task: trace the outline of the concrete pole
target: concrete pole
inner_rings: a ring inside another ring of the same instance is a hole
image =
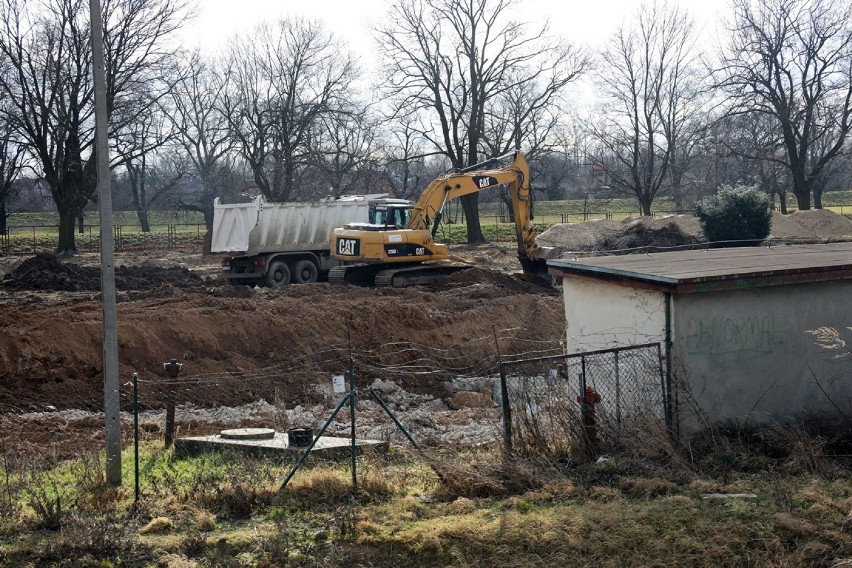
[[[166,406],[165,429],[165,447],[169,448],[172,444],[174,440],[175,426],[175,409],[177,393],[176,390],[176,381],[182,367],[182,363],[178,363],[176,359],[171,359],[171,362],[163,364],[165,373],[167,377],[166,388]]]
[[[103,340],[104,404],[106,428],[106,467],[107,481],[113,485],[121,485],[121,444],[119,382],[115,276],[114,269],[114,243],[112,229],[112,213],[108,137],[108,117],[101,9],[100,0],[90,0],[90,15],[94,84],[95,118],[95,145],[97,157],[97,184],[100,216],[101,250],[101,292],[103,307]]]

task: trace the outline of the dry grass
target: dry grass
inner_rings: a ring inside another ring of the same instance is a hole
[[[127,492],[105,493],[94,475],[78,468],[91,466],[79,463],[40,468],[40,479],[51,479],[65,490],[60,529],[52,532],[27,527],[0,531],[0,565],[91,564],[105,559],[110,565],[213,566],[253,565],[260,566],[606,566],[739,566],[832,567],[852,558],[852,473],[827,452],[831,441],[824,433],[814,436],[803,428],[722,438],[703,457],[715,464],[706,468],[684,456],[666,457],[677,449],[650,435],[647,451],[637,447],[592,462],[564,461],[530,451],[509,459],[499,447],[420,455],[403,452],[359,458],[358,491],[353,494],[349,464],[308,464],[297,472],[284,492],[274,492],[289,468],[247,458],[205,457],[177,460],[158,452],[150,452],[145,485],[142,504],[134,509]],[[227,513],[222,502],[245,503],[236,496],[250,481],[263,498],[239,514]],[[701,499],[702,493],[755,493],[756,499]],[[96,510],[108,494],[114,500],[102,511]],[[20,487],[21,508],[30,487]],[[776,455],[775,443],[787,446],[786,453]],[[770,450],[771,457],[755,451],[756,446]],[[218,501],[211,496],[225,489]]]

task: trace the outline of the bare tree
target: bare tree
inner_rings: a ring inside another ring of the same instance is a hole
[[[96,190],[96,159],[94,141],[93,93],[88,1],[82,0],[48,0],[38,3],[28,0],[4,0],[0,9],[0,55],[8,59],[12,73],[0,76],[0,93],[10,101],[12,109],[5,115],[37,164],[49,186],[59,214],[59,238],[57,254],[75,254],[74,222]],[[141,84],[146,83],[148,90],[170,52],[162,47],[164,39],[182,24],[184,13],[182,0],[108,0],[102,5],[107,81],[107,105],[110,116],[128,102],[126,95],[142,91]],[[135,120],[135,112],[120,113],[125,119]],[[112,134],[121,126],[111,121]]]
[[[422,126],[412,115],[389,122],[390,131],[385,138],[385,145],[383,152],[386,165],[386,170],[394,183],[397,197],[413,200],[417,199],[422,191],[431,180],[426,165],[426,158],[432,154],[426,149],[426,142],[422,134],[423,130]]]
[[[16,183],[23,167],[24,159],[24,147],[15,140],[13,133],[8,122],[3,119],[4,113],[0,113],[0,235],[7,233],[7,221],[9,213],[8,203],[14,197],[19,186]],[[5,102],[0,102],[0,105],[5,105]]]
[[[613,192],[636,196],[641,214],[650,215],[652,203],[666,180],[677,147],[690,114],[699,110],[689,103],[695,91],[693,68],[696,59],[694,25],[690,17],[676,6],[663,3],[640,7],[632,26],[622,25],[616,32],[602,56],[599,79],[604,100],[600,110],[601,120],[590,122],[590,131],[601,149],[590,157],[605,167],[609,186]]]
[[[217,72],[196,52],[185,54],[179,66],[178,77],[171,99],[164,111],[169,118],[176,133],[175,140],[180,149],[181,159],[175,161],[172,178],[186,173],[198,181],[198,191],[179,196],[179,205],[184,209],[203,213],[208,231],[213,225],[214,201],[220,188],[219,181],[223,174],[232,171],[232,154],[235,144],[228,127],[228,120],[223,111],[227,79]]]
[[[726,114],[715,120],[708,130],[708,139],[712,140],[716,149],[718,164],[715,175],[709,183],[714,188],[724,185],[744,185],[755,186],[769,194],[774,208],[776,196],[782,213],[787,214],[787,192],[789,172],[782,164],[784,151],[782,141],[775,123],[769,116],[757,113]]]
[[[167,117],[162,104],[154,106],[143,102],[145,112],[137,115],[134,121],[128,121],[116,136],[116,148],[117,160],[125,170],[133,208],[137,215],[142,232],[150,232],[150,209],[177,186],[183,172],[168,174],[157,172],[157,152],[172,141],[176,133],[173,127],[173,122]]]
[[[389,21],[376,30],[383,56],[387,90],[396,101],[397,116],[419,116],[426,125],[423,135],[432,148],[446,156],[455,169],[478,163],[486,149],[484,142],[486,114],[497,109],[496,98],[506,93],[534,85],[538,96],[525,99],[528,106],[516,117],[522,120],[529,107],[554,105],[558,93],[585,69],[588,61],[584,54],[566,42],[547,39],[547,26],[532,31],[529,25],[512,20],[516,3],[512,0],[399,0],[392,9]],[[478,197],[476,193],[460,198],[467,219],[468,243],[484,242],[479,220]],[[521,137],[514,126],[508,136],[508,144],[514,144]]]
[[[231,82],[224,108],[241,154],[251,170],[256,184],[267,198],[274,201],[287,201],[293,193],[300,170],[309,164],[311,159],[310,139],[320,121],[347,112],[356,70],[352,58],[335,38],[324,30],[319,23],[302,19],[285,19],[273,24],[260,25],[250,37],[238,38],[232,46],[229,58],[229,77]]]
[[[296,195],[301,198],[310,198],[329,194],[360,193],[380,193],[388,190],[384,187],[370,188],[371,174],[376,170],[374,156],[376,124],[366,116],[366,109],[350,108],[347,112],[319,117],[309,142],[312,157],[308,171],[313,172],[312,179],[306,179],[307,173],[301,179],[301,189]],[[314,190],[310,194],[305,191],[310,189]]]
[[[732,18],[729,24],[729,40],[720,53],[720,63],[716,71],[719,84],[731,99],[730,113],[758,113],[771,117],[777,126],[784,153],[770,158],[788,169],[799,209],[809,210],[815,183],[843,148],[852,123],[852,5],[846,0],[734,0]]]

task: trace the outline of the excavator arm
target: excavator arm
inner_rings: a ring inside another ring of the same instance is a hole
[[[513,152],[461,170],[447,173],[430,183],[420,196],[413,209],[407,228],[414,229],[425,229],[430,227],[433,238],[439,226],[446,203],[460,197],[507,184],[512,203],[518,246],[518,255],[523,267],[527,270],[526,262],[536,259],[538,247],[535,241],[536,232],[532,222],[533,218],[530,184],[529,165],[522,152]],[[492,169],[485,169],[490,166],[501,162],[510,157],[514,158],[511,165]]]

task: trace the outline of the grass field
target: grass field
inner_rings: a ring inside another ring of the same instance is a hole
[[[206,231],[202,215],[194,212],[152,212],[150,218],[151,232],[142,233],[135,211],[116,211],[113,220],[116,249],[201,247]],[[592,218],[607,218],[619,221],[638,214],[634,200],[615,199],[611,200],[580,200],[538,201],[535,207],[536,213],[535,224],[540,232],[557,223],[581,223]],[[54,213],[21,213],[10,216],[8,235],[4,241],[0,236],[0,254],[26,254],[52,250],[56,246],[58,218]],[[513,242],[515,238],[514,224],[508,222],[505,206],[500,203],[493,202],[480,204],[480,219],[484,236],[488,242]],[[467,243],[466,226],[459,202],[453,202],[449,206],[439,233],[439,240],[452,244]],[[99,217],[97,212],[86,212],[83,233],[76,234],[77,246],[82,250],[97,250],[99,246]],[[831,192],[824,199],[825,208],[852,217],[852,191]],[[674,205],[670,200],[662,199],[655,203],[654,215],[674,214]]]
[[[317,462],[300,469],[284,491],[278,490],[291,464],[230,454],[179,456],[151,439],[141,446],[141,501],[134,505],[132,452],[123,456],[124,486],[116,489],[104,484],[102,459],[91,453],[63,463],[36,456],[14,458],[3,453],[0,500],[0,566],[363,566],[386,567],[445,566],[619,566],[730,566],[839,567],[852,558],[852,478],[849,471],[817,451],[773,457],[751,453],[734,443],[699,456],[659,460],[643,456],[612,456],[594,463],[503,462],[498,450],[472,450],[422,457],[403,450],[358,458],[359,491],[352,495],[349,466]],[[703,497],[710,493],[747,494],[743,497],[711,499]],[[820,440],[800,440],[820,449]]]

